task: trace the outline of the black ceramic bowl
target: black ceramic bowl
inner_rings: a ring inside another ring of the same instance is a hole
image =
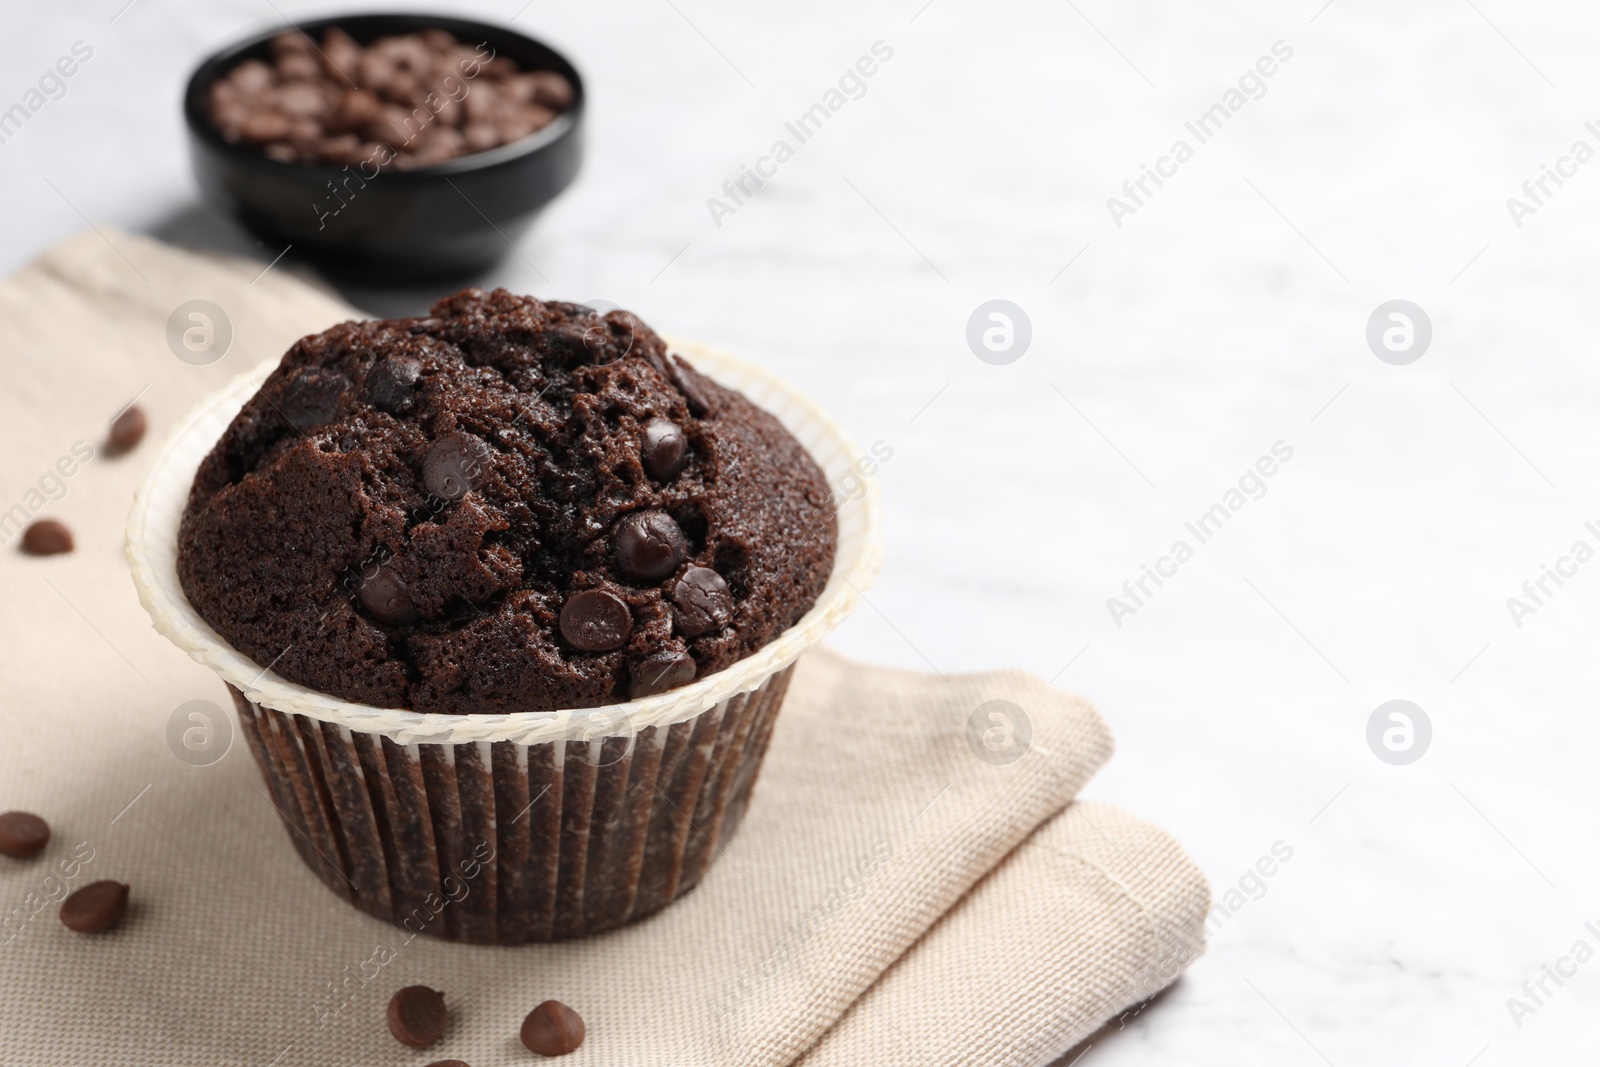
[[[214,80],[248,58],[268,58],[269,41],[285,28],[280,26],[210,56],[191,76],[183,102],[195,174],[204,195],[224,208],[270,245],[286,246],[341,274],[376,280],[409,280],[466,275],[486,268],[505,255],[542,208],[572,181],[580,166],[585,89],[577,70],[565,57],[537,40],[492,24],[443,16],[411,14],[330,17],[302,23],[298,28],[317,41],[327,28],[338,26],[363,45],[382,36],[438,27],[472,47],[484,42],[526,70],[553,70],[565,76],[576,90],[573,105],[546,128],[516,142],[411,171],[384,170],[362,182],[355,168],[274,161],[253,144],[226,142],[208,119],[208,88]]]

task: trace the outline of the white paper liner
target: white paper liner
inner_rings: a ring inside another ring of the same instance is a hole
[[[837,626],[876,579],[882,557],[880,492],[874,479],[855,476],[846,483],[856,488],[843,499],[835,488],[838,539],[832,573],[816,604],[798,623],[749,656],[688,686],[624,703],[564,711],[461,715],[378,708],[344,701],[282,678],[230,647],[190,605],[180,585],[176,567],[178,531],[196,470],[237,413],[278,364],[270,359],[240,375],[233,383],[197,406],[164,445],[137,492],[128,525],[127,556],[139,596],[156,629],[258,705],[385,737],[401,744],[446,744],[507,741],[530,744],[623,735],[687,720],[737,694],[753,690]],[[838,423],[792,386],[761,368],[701,344],[667,338],[669,350],[684,356],[699,370],[771,413],[801,442],[836,488],[864,454]]]

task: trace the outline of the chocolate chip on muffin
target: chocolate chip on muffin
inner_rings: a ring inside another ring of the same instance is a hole
[[[404,625],[413,622],[418,614],[404,582],[393,569],[380,565],[360,583],[358,601],[366,612],[378,621],[390,625]]]
[[[365,400],[391,415],[402,415],[409,411],[414,401],[416,385],[421,373],[421,365],[417,360],[405,357],[385,358],[376,363],[367,376],[365,386]]]
[[[423,483],[429,492],[446,500],[457,500],[473,489],[486,483],[492,452],[482,440],[470,434],[452,433],[433,442],[424,458],[422,467]]]
[[[676,625],[679,632],[690,637],[696,637],[713,632],[725,625],[731,619],[734,606],[733,596],[726,582],[718,572],[708,567],[690,566],[674,584],[671,594]]]
[[[686,652],[674,650],[664,650],[645,657],[637,662],[631,669],[630,697],[637,698],[654,695],[687,684],[696,677],[696,663]]]
[[[675,571],[689,550],[684,533],[672,517],[660,511],[644,511],[628,515],[618,523],[615,540],[617,566],[624,576],[639,584],[650,584],[659,581]]]
[[[667,419],[653,418],[646,423],[641,434],[641,459],[647,473],[655,480],[664,482],[671,481],[682,469],[689,459],[687,438],[681,428]]]
[[[563,635],[571,646],[581,651],[594,652],[610,651],[623,646],[632,630],[632,615],[628,605],[618,596],[605,590],[589,589],[575,594],[567,600],[561,611],[560,624]]]
[[[832,568],[836,531],[829,489],[814,461],[776,419],[675,356],[632,314],[472,289],[440,301],[425,318],[346,323],[298,342],[226,431],[197,474],[180,532],[178,570],[188,600],[228,643],[291,681],[361,704],[453,713],[499,713],[596,706],[666,691],[717,672],[776,638],[814,604]]]

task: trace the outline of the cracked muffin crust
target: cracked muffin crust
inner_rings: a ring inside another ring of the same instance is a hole
[[[200,465],[180,529],[178,560],[180,582],[193,607],[230,644],[280,676],[337,697],[374,706],[457,713],[498,713],[589,707],[663,691],[718,671],[769,642],[812,607],[831,571],[837,534],[826,478],[805,450],[770,414],[694,370],[634,315],[475,289],[441,300],[426,318],[345,323],[297,342]]]

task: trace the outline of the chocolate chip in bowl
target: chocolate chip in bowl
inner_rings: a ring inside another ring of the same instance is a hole
[[[376,38],[365,47],[336,25],[315,37],[290,28],[279,33],[270,41],[270,60],[246,59],[210,84],[208,116],[226,141],[256,143],[269,158],[289,162],[411,170],[509,144],[548,127],[577,100],[572,82],[555,70],[525,71],[510,57],[494,55],[487,43],[472,47],[440,27]]]
[[[183,101],[195,174],[203,193],[270,245],[290,246],[334,273],[364,280],[414,280],[463,275],[484,269],[509,252],[511,240],[574,178],[580,163],[585,87],[573,64],[549,46],[505,27],[447,16],[406,14],[334,17],[273,29],[211,56],[192,75]]]

